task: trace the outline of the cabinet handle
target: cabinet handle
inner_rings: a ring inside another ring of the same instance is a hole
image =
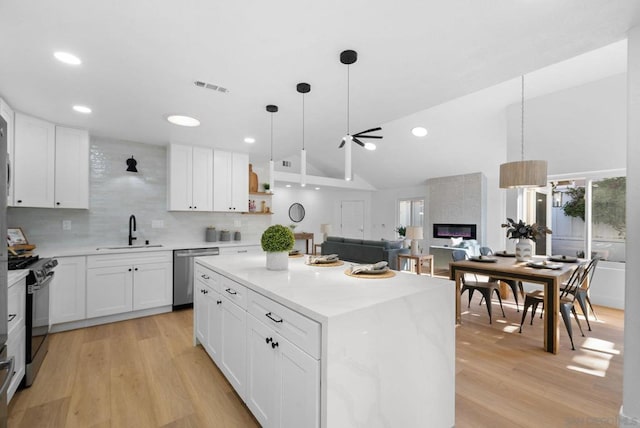
[[[249,251],[247,250],[238,250],[237,253],[246,253]]]
[[[59,206],[60,204],[60,202],[56,202],[56,205]]]
[[[197,209],[197,206],[194,206],[193,209]]]
[[[273,321],[277,323],[281,323],[283,322],[283,318],[277,319],[273,317],[271,312],[268,313],[264,315]]]
[[[265,340],[267,344],[268,344],[274,340],[270,337],[268,338],[265,339]]]
[[[136,271],[138,271],[138,268],[133,269]]]
[[[230,294],[233,295],[237,295],[237,292],[229,288],[228,287],[225,291]]]
[[[17,200],[17,203],[21,203],[24,201],[20,200]]]
[[[207,280],[211,278],[210,277],[204,274],[201,275],[202,278]]]
[[[279,346],[278,342],[273,342],[271,343],[272,349],[274,349]]]
[[[127,270],[130,272],[133,270],[130,268]]]
[[[17,315],[18,314],[9,314],[8,318],[8,322],[10,322],[14,320]]]
[[[223,303],[222,302],[221,300],[217,300],[217,302],[215,302],[219,305]]]

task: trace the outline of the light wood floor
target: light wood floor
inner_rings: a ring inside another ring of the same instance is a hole
[[[257,423],[201,347],[192,347],[192,311],[188,310],[52,335],[49,353],[33,386],[17,393],[9,408],[9,427],[256,427]],[[463,325],[457,327],[456,384],[456,427],[561,427],[616,426],[616,417],[621,403],[623,312],[604,308],[596,308],[600,321],[592,324],[593,328],[584,339],[576,332],[576,351],[571,351],[566,332],[562,325],[559,354],[555,356],[542,351],[542,321],[536,317],[533,327],[526,323],[522,335],[517,332],[520,316],[512,302],[505,304],[506,319],[498,315],[493,325],[489,325],[485,307],[474,298],[471,309],[463,314]],[[500,308],[494,304],[494,315]]]

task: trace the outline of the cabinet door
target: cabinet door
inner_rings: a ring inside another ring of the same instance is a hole
[[[262,427],[276,427],[275,413],[275,387],[276,353],[272,347],[272,342],[275,335],[272,330],[252,316],[247,315],[247,371],[245,402]]]
[[[7,393],[7,404],[9,403],[19,386],[25,374],[26,340],[26,328],[23,323],[22,327],[8,338],[7,345],[7,357],[14,357],[14,376],[10,383]]]
[[[4,118],[7,123],[6,136],[7,134],[7,163],[9,166],[7,192],[7,206],[14,206],[13,192],[13,184],[14,180],[13,173],[14,160],[13,162],[14,144],[14,116],[15,114],[12,108],[1,99],[0,100],[0,115]]]
[[[15,116],[14,153],[14,196],[15,206],[26,207],[53,207],[54,202],[55,128],[53,124],[18,113]]]
[[[56,126],[55,142],[55,208],[89,209],[89,136],[88,131]]]
[[[233,153],[219,150],[214,150],[213,174],[213,211],[233,211],[232,201],[231,186],[232,154]]]
[[[308,427],[319,427],[319,399],[320,389],[319,362],[282,337],[277,335],[277,356],[278,362],[276,366],[274,387],[276,398],[274,417],[276,421],[276,426],[283,428]]]
[[[212,359],[219,367],[221,366],[222,342],[222,297],[216,292],[209,288],[208,293],[204,293],[208,303],[208,329],[207,344],[205,348]]]
[[[232,174],[231,178],[232,188],[232,206],[234,211],[244,212],[248,211],[248,201],[249,195],[248,191],[249,183],[249,171],[248,167],[249,161],[249,155],[242,153],[233,153],[232,160]]]
[[[173,263],[149,263],[149,264],[134,265],[133,302],[133,310],[138,310],[151,308],[168,305],[171,305],[173,300],[172,289],[172,283]]]
[[[117,266],[115,267],[106,267],[87,269],[87,318],[90,318],[128,312],[132,311],[133,289],[133,266]]]
[[[192,210],[192,147],[183,145],[171,144],[168,151],[169,175],[168,206],[168,210]]]
[[[247,314],[245,310],[239,307],[224,297],[221,307],[222,342],[221,351],[221,368],[227,379],[231,384],[244,401],[245,393],[246,365],[246,320]]]
[[[86,257],[82,256],[78,257],[61,257],[57,258],[58,264],[50,287],[51,297],[51,323],[54,324],[79,320],[86,318],[86,306],[85,302],[86,292]]]
[[[194,287],[194,305],[195,335],[197,339],[204,348],[207,349],[208,333],[208,315],[209,311],[208,306],[208,299],[206,299],[206,292],[211,293],[210,289],[200,280],[196,279]]]
[[[193,210],[200,211],[212,211],[213,207],[213,152],[211,148],[193,147],[192,190],[192,196]]]

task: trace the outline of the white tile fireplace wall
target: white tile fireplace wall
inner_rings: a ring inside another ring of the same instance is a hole
[[[263,230],[270,224],[270,216],[254,216],[231,213],[171,212],[167,210],[167,172],[166,147],[97,137],[91,137],[90,158],[90,210],[22,208],[8,208],[8,227],[22,227],[30,243],[63,246],[121,245],[127,243],[128,229],[128,219],[131,214],[136,215],[138,230],[138,244],[148,240],[152,243],[166,243],[204,241],[205,228],[211,224],[219,230],[241,231],[243,241],[251,240],[258,242]],[[139,173],[126,172],[126,159],[134,155]],[[71,221],[71,230],[63,230],[63,221]]]

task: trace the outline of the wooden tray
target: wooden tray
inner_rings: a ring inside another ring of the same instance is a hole
[[[351,269],[348,269],[344,271],[345,275],[356,278],[375,279],[382,279],[394,277],[396,275],[394,271],[390,270],[382,274],[364,274],[366,273],[352,274],[350,270]]]
[[[300,253],[292,255],[289,255],[289,258],[299,258],[304,257],[304,254]]]
[[[305,263],[306,265],[316,267],[333,267],[340,266],[344,265],[344,261],[340,260],[338,260],[338,261],[330,263],[321,263],[311,264]]]

